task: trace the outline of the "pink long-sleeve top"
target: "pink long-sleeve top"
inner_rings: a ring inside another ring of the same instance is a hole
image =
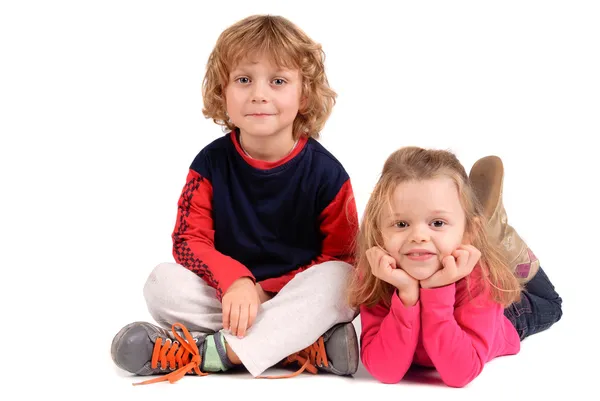
[[[435,368],[446,385],[453,387],[464,387],[480,374],[485,364],[496,357],[517,354],[520,349],[520,341],[516,330],[504,315],[502,306],[491,299],[489,285],[481,279],[481,270],[478,264],[468,279],[463,279],[456,283],[442,287],[430,289],[421,288],[419,301],[413,306],[404,306],[395,290],[389,308],[380,303],[372,307],[360,306],[362,328],[361,337],[361,358],[364,366],[371,375],[383,383],[395,383],[400,382],[412,364]]]

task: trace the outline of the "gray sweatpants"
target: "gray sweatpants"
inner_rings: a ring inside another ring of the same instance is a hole
[[[240,339],[225,331],[223,333],[227,342],[251,374],[256,377],[288,356],[314,343],[321,335],[335,324],[343,322],[351,322],[358,313],[346,304],[346,284],[352,268],[348,263],[332,261],[316,265],[298,274],[274,297],[260,306],[256,320],[244,338]],[[216,291],[195,274],[179,264],[171,263],[164,263],[155,267],[144,286],[144,294],[150,313],[159,325],[170,330],[173,323],[179,322],[185,326],[193,336],[205,336],[222,330],[222,309],[220,301],[216,297]]]

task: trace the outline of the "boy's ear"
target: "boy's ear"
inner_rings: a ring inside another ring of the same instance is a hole
[[[308,97],[306,96],[302,96],[300,102],[299,106],[299,110],[301,113],[305,111],[308,101]]]
[[[299,112],[302,113],[306,111],[308,105],[309,93],[310,89],[303,80],[300,91],[300,95]]]

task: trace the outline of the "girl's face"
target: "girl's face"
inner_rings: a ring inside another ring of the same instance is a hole
[[[442,268],[441,259],[456,250],[462,243],[465,230],[466,216],[461,204],[457,187],[454,181],[446,176],[422,181],[412,181],[399,184],[394,191],[389,209],[385,208],[382,218],[382,232],[385,250],[396,260],[397,265],[418,281],[426,279]]]

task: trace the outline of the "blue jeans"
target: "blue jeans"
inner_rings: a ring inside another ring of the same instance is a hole
[[[547,329],[560,320],[562,316],[562,300],[554,288],[548,277],[540,267],[535,276],[526,284],[520,301],[512,304],[505,309],[504,314],[511,322],[516,329],[521,340],[527,337]]]

